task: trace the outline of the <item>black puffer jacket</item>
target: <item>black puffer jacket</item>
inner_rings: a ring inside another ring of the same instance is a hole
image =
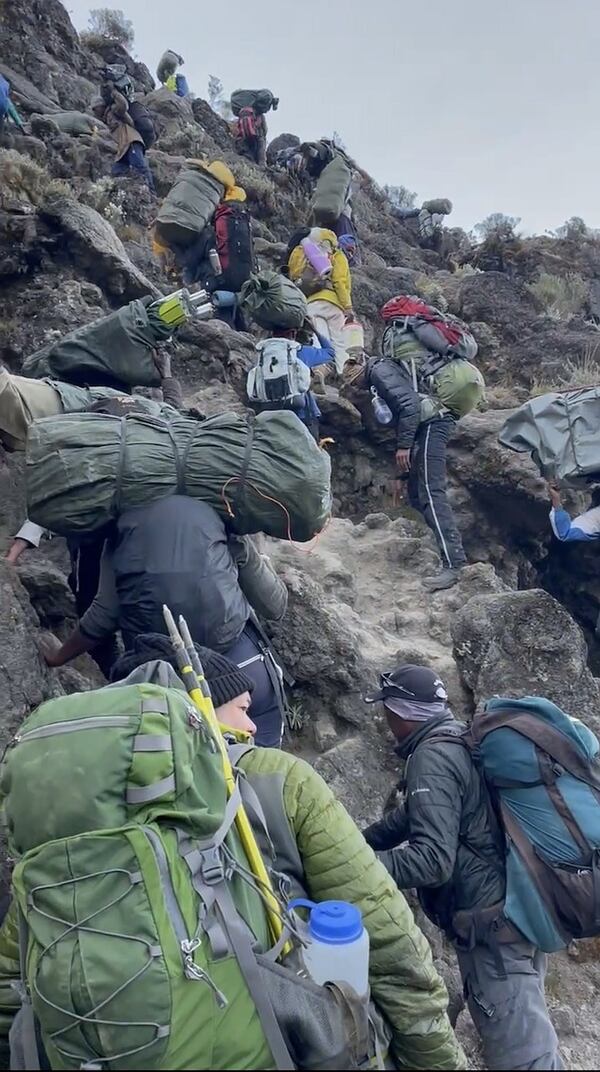
[[[396,449],[411,449],[421,417],[421,400],[419,394],[415,391],[408,375],[399,363],[386,358],[375,358],[369,362],[366,372],[366,382],[368,387],[374,387],[379,395],[389,406],[396,420]]]
[[[367,842],[377,851],[400,889],[416,888],[422,907],[431,920],[452,936],[452,917],[456,911],[489,907],[503,900],[505,893],[504,839],[487,801],[487,791],[466,747],[439,738],[459,736],[466,728],[449,714],[419,727],[396,751],[406,762],[406,801],[404,806],[395,809],[363,832]],[[404,848],[392,848],[408,841]]]

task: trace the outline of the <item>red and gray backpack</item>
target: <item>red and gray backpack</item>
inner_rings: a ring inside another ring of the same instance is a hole
[[[399,333],[412,332],[419,342],[431,352],[450,358],[457,357],[470,361],[476,357],[478,348],[477,343],[465,324],[456,318],[433,307],[417,296],[399,295],[387,302],[381,310],[381,314],[388,327]]]
[[[255,140],[259,133],[257,113],[253,107],[248,106],[241,109],[237,121],[237,128],[236,133],[238,138],[250,141]]]
[[[238,293],[256,267],[250,213],[239,201],[225,201],[218,206],[214,220],[215,242],[221,265],[221,273],[216,280],[216,289],[226,290]]]

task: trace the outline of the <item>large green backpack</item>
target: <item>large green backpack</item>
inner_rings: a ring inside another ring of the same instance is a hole
[[[389,326],[384,334],[383,353],[391,359],[404,365],[415,384],[416,389],[425,396],[422,407],[422,419],[429,419],[437,413],[448,412],[457,419],[464,417],[481,403],[485,397],[485,380],[480,370],[465,358],[432,354],[412,332],[395,332],[393,326]]]
[[[37,1068],[37,1029],[52,1069],[303,1068],[302,1053],[318,1055],[315,1067],[358,1067],[343,1049],[351,1035],[348,1003],[275,961],[278,950],[271,950],[266,912],[234,826],[243,778],[228,801],[221,756],[214,738],[184,691],[147,683],[112,686],[43,703],[23,724],[4,760],[0,781],[10,853],[18,859],[13,875],[13,894],[18,906],[23,1005],[11,1035],[11,1047],[25,1062],[15,1067]],[[341,1063],[320,1064],[335,1046]],[[367,1033],[360,1044],[371,1053]]]

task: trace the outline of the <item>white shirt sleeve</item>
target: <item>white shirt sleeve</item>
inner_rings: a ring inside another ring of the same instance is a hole
[[[26,520],[20,529],[16,534],[15,539],[21,539],[26,541],[34,547],[39,547],[41,540],[46,534],[46,530],[33,522]]]

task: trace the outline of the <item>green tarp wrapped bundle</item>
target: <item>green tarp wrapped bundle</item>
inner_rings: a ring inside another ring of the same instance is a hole
[[[207,170],[207,165],[200,161],[188,160],[177,176],[176,180],[161,205],[156,220],[155,231],[159,240],[169,247],[178,246],[186,247],[194,243],[212,219],[215,211],[225,192],[225,186]]]
[[[312,209],[315,223],[324,226],[332,226],[336,224],[345,207],[352,179],[352,174],[349,165],[341,154],[337,153],[333,159],[323,170],[318,180],[314,196]]]
[[[117,311],[79,328],[60,339],[28,356],[23,363],[23,374],[35,378],[51,377],[80,384],[97,383],[97,375],[130,386],[160,386],[161,379],[155,365],[153,351],[157,344],[170,337],[172,332],[151,309],[153,298],[134,300]]]
[[[331,512],[330,460],[293,412],[277,411],[246,418],[229,412],[200,423],[183,417],[171,421],[131,414],[124,418],[94,414],[67,414],[36,421],[29,430],[26,459],[28,518],[46,528],[65,536],[95,531],[126,509],[141,506],[173,494],[184,494],[211,504],[239,535],[263,532],[276,538],[306,541],[321,531]]]
[[[264,270],[252,275],[242,287],[240,299],[244,312],[260,326],[267,329],[276,328],[299,329],[308,317],[308,306],[306,298],[300,289],[288,278],[274,271]]]
[[[529,453],[544,478],[573,487],[585,485],[587,476],[600,477],[600,386],[571,391],[548,393],[531,399],[510,415],[500,431],[499,440],[501,444],[517,452]]]

